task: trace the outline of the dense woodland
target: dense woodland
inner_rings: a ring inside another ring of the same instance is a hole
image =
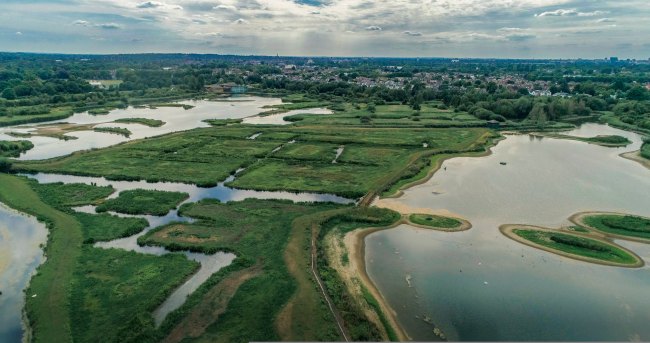
[[[482,120],[547,122],[560,121],[574,121],[597,115],[612,124],[650,133],[650,92],[646,86],[650,79],[650,64],[633,62],[536,60],[468,60],[454,61],[446,59],[359,59],[260,57],[173,54],[84,56],[80,55],[53,55],[0,53],[0,126],[5,118],[6,125],[65,117],[73,112],[97,108],[115,108],[158,100],[184,98],[200,95],[207,84],[232,82],[247,85],[258,92],[279,94],[304,93],[315,98],[336,102],[346,101],[368,103],[369,113],[377,105],[396,102],[411,105],[416,112],[424,102],[437,100],[456,111],[469,113]],[[301,80],[278,77],[283,71],[281,67],[289,63],[298,67],[310,63],[310,71],[322,71],[323,81]],[[393,90],[383,86],[370,87],[357,85],[353,80],[359,76],[371,78],[406,79],[403,88]],[[510,76],[530,83],[529,89],[499,84],[493,80]],[[425,72],[442,80],[438,88],[429,88],[419,79]],[[87,80],[118,80],[105,88],[92,87]],[[563,96],[531,96],[529,91],[545,88],[553,94]]]

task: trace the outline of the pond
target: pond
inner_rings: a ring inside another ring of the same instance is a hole
[[[650,212],[650,170],[635,162],[619,157],[622,152],[637,150],[642,142],[639,135],[596,124],[586,124],[567,134],[583,136],[618,134],[629,138],[635,143],[625,148],[608,148],[581,142],[519,135],[509,136],[493,148],[493,154],[487,157],[450,159],[427,183],[409,189],[396,201],[407,206],[451,211],[473,223],[472,230],[456,233],[446,233],[403,226],[369,235],[366,239],[366,262],[369,275],[397,313],[399,321],[414,340],[436,340],[431,321],[444,332],[449,340],[509,341],[513,340],[562,341],[601,341],[650,340],[650,267],[631,269],[603,266],[572,260],[522,245],[503,236],[498,229],[501,224],[516,223],[555,227],[569,225],[568,217],[576,212],[592,210],[623,212],[648,216]],[[642,257],[646,262],[650,261],[650,245],[621,241],[616,241]]]

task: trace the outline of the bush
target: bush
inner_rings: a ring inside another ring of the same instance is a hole
[[[12,165],[11,161],[8,160],[4,158],[0,158],[0,172],[7,172],[11,170]]]

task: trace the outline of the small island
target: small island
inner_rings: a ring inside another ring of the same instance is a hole
[[[574,223],[596,232],[615,238],[630,240],[646,243],[650,243],[650,218],[643,217],[618,213],[600,212],[584,212],[573,215],[570,220]]]
[[[419,214],[410,214],[407,218],[407,223],[410,225],[422,228],[431,229],[442,231],[454,232],[457,231],[464,231],[470,229],[471,225],[468,221],[461,219],[429,214]]]
[[[119,213],[134,215],[147,215],[164,216],[171,210],[175,209],[180,203],[189,197],[188,193],[137,189],[121,192],[117,198],[107,200],[95,208],[97,212],[104,212],[111,211]]]
[[[158,127],[162,126],[166,123],[165,122],[161,120],[144,118],[121,118],[123,119],[118,119],[113,122],[117,123],[134,124],[139,124],[151,127]]]
[[[131,132],[131,131],[125,128],[113,127],[96,127],[93,129],[95,132],[106,133],[115,134],[124,136],[128,138],[129,138],[132,133]]]
[[[548,133],[546,134],[541,134],[541,136],[545,137],[562,139],[575,140],[607,147],[624,147],[632,143],[628,138],[622,136],[616,135],[600,135],[592,137],[583,137],[560,134],[552,133]]]
[[[596,237],[583,234],[566,232],[536,226],[526,225],[511,224],[507,225],[503,225],[499,228],[502,233],[509,238],[526,245],[577,260],[606,265],[631,268],[643,267],[644,263],[642,259],[632,252],[611,242]]]

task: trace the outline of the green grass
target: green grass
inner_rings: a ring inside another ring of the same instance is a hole
[[[188,193],[137,189],[133,190],[122,191],[117,198],[109,199],[102,203],[96,208],[97,212],[105,212],[109,211],[134,215],[149,215],[164,216],[171,210],[176,208],[181,202],[189,197]]]
[[[244,120],[240,119],[209,119],[203,121],[205,122],[212,126],[217,127],[224,126],[241,123]]]
[[[0,173],[0,201],[17,210],[35,216],[41,221],[46,223],[50,232],[45,252],[47,259],[37,270],[37,274],[31,279],[30,284],[26,292],[26,313],[33,331],[33,342],[72,342],[69,295],[73,284],[73,272],[76,267],[83,238],[81,225],[75,218],[64,212],[60,211],[45,203],[40,199],[37,193],[32,190],[28,179]]]
[[[551,249],[561,251],[573,255],[601,260],[601,261],[632,265],[637,262],[636,258],[625,251],[611,244],[593,239],[578,236],[570,234],[555,232],[544,232],[539,230],[521,229],[514,229],[512,232],[522,238]]]
[[[329,295],[344,319],[353,341],[379,341],[383,338],[377,328],[367,320],[360,305],[353,300],[354,298],[349,291],[328,259],[327,254],[318,253],[318,269]],[[331,234],[340,235],[364,227],[383,227],[391,225],[398,221],[401,217],[398,213],[390,210],[373,207],[368,208],[362,207],[355,207],[329,217],[322,223],[318,241],[319,251],[323,251],[324,237]],[[377,314],[386,330],[391,341],[397,341],[397,336],[387,320],[376,299],[362,286],[362,298]]]
[[[581,226],[573,225],[575,226],[571,226],[567,228],[571,231],[583,233],[589,233],[590,231]]]
[[[0,127],[42,122],[65,119],[73,115],[73,111],[69,108],[56,108],[47,113],[26,115],[0,116]]]
[[[304,127],[267,127],[263,128],[234,126],[215,128],[207,128],[125,143],[117,146],[95,151],[76,153],[70,156],[43,161],[21,161],[14,164],[15,170],[51,172],[93,176],[104,176],[110,179],[160,181],[173,181],[197,184],[201,186],[214,186],[241,167],[250,166],[232,185],[245,189],[270,190],[307,191],[357,197],[372,191],[381,191],[404,176],[411,177],[415,166],[415,175],[429,162],[425,160],[422,165],[412,165],[421,154],[440,154],[467,151],[482,150],[489,131],[482,129],[395,129]],[[335,149],[341,145],[347,146],[337,164],[330,164],[335,155]],[[245,139],[261,131],[261,136],[255,140]],[[284,144],[284,148],[271,155],[272,150]],[[292,139],[296,140],[296,144],[285,144]]]
[[[95,132],[110,133],[124,136],[128,138],[132,134],[131,131],[125,128],[113,127],[96,127],[93,129]]]
[[[161,120],[142,118],[125,118],[121,119],[118,119],[113,122],[117,123],[138,124],[144,125],[150,127],[158,127],[162,126],[166,123],[165,122]]]
[[[434,215],[420,214],[411,214],[408,219],[413,223],[420,225],[436,228],[452,229],[460,227],[462,223],[458,220],[453,218],[438,216]]]
[[[0,157],[8,157],[15,158],[19,157],[22,153],[27,151],[33,148],[34,146],[30,141],[24,140],[18,141],[0,141]]]
[[[47,199],[48,203],[60,209],[68,207],[73,207],[87,205],[93,205],[97,204],[103,199],[112,194],[115,190],[110,186],[103,186],[101,187],[78,183],[68,184],[60,183],[52,183],[38,184],[35,180],[31,180],[31,186],[39,195],[43,199]]]
[[[338,125],[349,126],[362,125],[366,126],[419,127],[462,127],[485,126],[485,122],[465,112],[456,112],[446,109],[439,109],[436,103],[423,104],[420,111],[413,110],[410,106],[398,104],[376,105],[374,112],[370,111],[367,104],[342,103],[331,107],[337,109],[334,114],[325,116],[309,114],[300,114],[289,117],[285,119],[305,125]]]
[[[167,297],[178,286],[191,274],[199,268],[198,262],[188,260],[182,255],[172,254],[160,256],[140,254],[116,249],[101,249],[87,246],[82,249],[79,265],[75,272],[71,296],[71,316],[73,340],[77,342],[154,342],[155,332],[154,320],[151,314]]]
[[[582,137],[574,136],[559,134],[548,134],[548,136],[556,138],[569,139],[611,147],[623,147],[628,145],[632,143],[628,138],[622,136],[616,135],[600,135],[592,137]]]
[[[645,139],[640,151],[641,156],[645,158],[650,160],[650,139]]]
[[[128,237],[138,233],[145,229],[149,224],[147,220],[142,218],[123,218],[105,213],[99,214],[75,213],[74,215],[78,221],[82,224],[83,228],[84,242],[89,244],[100,241],[108,241],[120,238]]]
[[[153,245],[161,245],[173,250],[190,250],[211,253],[218,251],[232,251],[238,256],[234,263],[241,268],[255,264],[260,264],[263,271],[261,275],[247,281],[242,285],[230,301],[226,310],[198,341],[215,342],[238,342],[280,340],[275,328],[275,316],[296,290],[296,283],[287,270],[283,257],[292,223],[296,218],[322,211],[341,208],[341,205],[325,203],[315,204],[298,204],[287,201],[248,199],[240,202],[221,203],[214,200],[204,200],[197,203],[182,206],[181,211],[183,215],[198,219],[196,223],[177,223],[152,230],[138,240],[140,244]],[[338,340],[333,320],[322,303],[317,303],[320,309],[319,316],[312,318],[313,324],[309,331],[311,335],[309,340]],[[214,276],[190,297],[187,303],[169,317],[178,318],[200,302],[210,300],[203,298],[209,288],[216,283],[212,278],[224,278],[228,275],[220,274]],[[173,319],[167,319],[165,327],[169,327]]]
[[[650,239],[650,219],[628,215],[588,215],[583,218],[585,224],[598,230],[607,233],[639,238]]]

